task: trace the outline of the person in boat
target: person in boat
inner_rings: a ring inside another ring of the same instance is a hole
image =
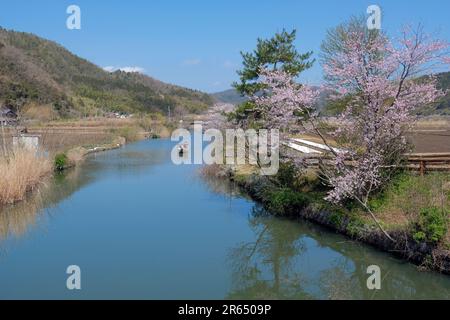
[[[181,144],[178,148],[179,154],[181,157],[186,151],[187,153],[188,148],[188,144],[186,143],[182,145]]]
[[[179,155],[182,156],[184,153],[183,145],[182,147],[181,144],[178,148]]]

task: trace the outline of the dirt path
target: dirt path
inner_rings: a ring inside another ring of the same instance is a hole
[[[428,130],[416,131],[410,134],[410,138],[415,147],[414,152],[419,153],[439,153],[450,152],[450,130],[443,129],[441,130]]]

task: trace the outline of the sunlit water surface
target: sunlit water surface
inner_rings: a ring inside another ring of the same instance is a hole
[[[26,201],[0,210],[0,299],[53,299],[135,299],[260,299],[328,299],[433,298],[450,299],[450,277],[432,273],[418,272],[417,267],[308,223],[255,216],[259,209],[255,203],[239,195],[235,187],[228,181],[206,180],[200,176],[196,166],[174,166],[170,159],[171,141],[141,141],[121,149],[91,156],[79,167],[53,179]],[[66,286],[66,267],[77,264],[81,269],[81,290],[69,291]],[[368,265],[379,265],[382,272],[382,290],[375,291],[367,290]]]

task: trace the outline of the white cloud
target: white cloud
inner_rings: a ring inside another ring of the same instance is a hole
[[[118,69],[114,68],[116,67],[110,66],[105,66],[107,67],[103,67],[103,71],[104,70],[108,72],[113,72]]]
[[[145,71],[145,69],[140,67],[134,66],[119,67],[113,66],[107,66],[103,68],[103,69],[108,72],[114,72],[119,70],[124,72],[131,73],[135,72],[140,73],[144,73]]]
[[[182,64],[182,65],[186,66],[190,66],[199,65],[201,62],[201,60],[197,58],[193,58],[195,59],[188,59],[183,61]]]

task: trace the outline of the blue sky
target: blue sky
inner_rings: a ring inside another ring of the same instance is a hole
[[[404,24],[422,23],[428,32],[436,32],[440,38],[450,41],[450,0],[411,1],[403,0],[316,0],[312,1],[276,0],[246,0],[211,0],[207,1],[143,0],[116,1],[110,0],[44,0],[36,1],[22,0],[8,1],[2,0],[0,6],[0,26],[9,29],[30,32],[57,42],[76,54],[102,67],[139,67],[147,74],[163,81],[209,92],[214,92],[230,88],[231,82],[237,80],[236,71],[240,66],[241,60],[239,52],[252,50],[258,37],[266,38],[285,28],[298,30],[297,48],[301,51],[314,51],[316,57],[319,52],[321,43],[327,30],[354,15],[365,14],[368,5],[377,4],[383,9],[382,28],[392,35],[396,34]],[[80,6],[82,14],[82,30],[68,30],[66,26],[66,8],[72,4]],[[321,66],[317,63],[314,67],[303,74],[301,79],[312,84],[320,83],[322,76]]]

